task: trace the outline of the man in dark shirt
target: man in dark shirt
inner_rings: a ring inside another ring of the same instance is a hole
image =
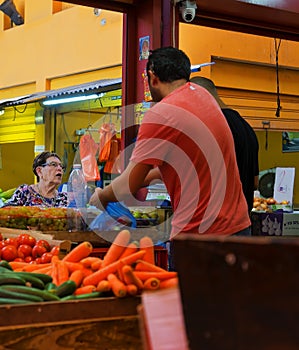
[[[243,190],[247,202],[249,213],[253,206],[253,201],[254,191],[258,186],[258,178],[259,172],[258,155],[259,147],[257,138],[255,132],[245,119],[243,119],[237,111],[226,106],[219,96],[215,85],[211,80],[203,77],[193,77],[190,81],[201,86],[211,93],[220,107],[224,115],[231,130],[233,136],[238,167]]]

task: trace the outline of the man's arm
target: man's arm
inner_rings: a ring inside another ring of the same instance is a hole
[[[162,179],[161,174],[158,168],[157,167],[152,169],[151,169],[147,175],[144,181],[143,185],[144,187],[149,185],[154,182],[154,183],[161,182]]]
[[[109,202],[113,202],[125,200],[125,199],[135,195],[140,188],[144,186],[145,180],[147,176],[152,169],[152,165],[147,164],[130,162],[122,174],[113,180],[110,185],[106,186],[104,189],[96,188],[95,193],[91,196],[90,200],[90,204],[100,208],[106,207]]]

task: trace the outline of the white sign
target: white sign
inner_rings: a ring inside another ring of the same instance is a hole
[[[35,153],[40,153],[45,151],[45,145],[35,145],[34,150]]]
[[[293,192],[294,186],[295,172],[295,168],[287,167],[289,168],[281,168],[277,167],[276,170],[275,176],[274,191],[274,197],[276,201],[280,202],[284,201],[288,201],[291,206],[293,203]]]

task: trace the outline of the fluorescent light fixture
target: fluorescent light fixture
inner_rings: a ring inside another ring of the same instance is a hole
[[[202,70],[201,69],[201,68],[207,66],[215,64],[215,62],[207,62],[209,63],[204,63],[195,65],[191,65],[191,73],[197,72]]]
[[[69,97],[63,98],[50,100],[46,100],[42,102],[44,106],[45,105],[48,106],[67,103],[77,102],[94,99],[100,98],[104,96],[106,94],[102,93],[101,93],[99,94],[84,95]]]

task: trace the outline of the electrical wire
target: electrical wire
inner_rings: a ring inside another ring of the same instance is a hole
[[[281,104],[280,97],[280,91],[279,72],[279,60],[278,55],[279,57],[279,51],[281,43],[281,39],[280,38],[277,44],[277,40],[276,38],[274,39],[275,45],[275,49],[276,67],[276,76],[277,94],[277,105],[276,114],[275,112],[276,117],[280,117]]]

